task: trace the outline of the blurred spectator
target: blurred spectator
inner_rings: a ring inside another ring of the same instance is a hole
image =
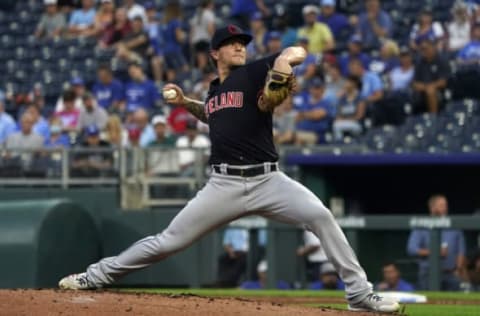
[[[162,27],[162,34],[164,41],[164,45],[163,50],[166,68],[166,80],[172,82],[176,80],[178,72],[184,72],[188,71],[188,65],[181,46],[187,42],[187,34],[182,28],[182,11],[180,5],[174,1],[165,6]]]
[[[146,25],[148,20],[147,19],[145,8],[134,0],[123,0],[124,8],[125,8],[127,12],[128,19],[131,20],[138,16],[142,19],[144,25]]]
[[[307,5],[303,7],[302,12],[304,20],[304,26],[298,30],[298,37],[305,37],[309,39],[309,51],[314,54],[318,54],[334,49],[335,45],[334,38],[329,28],[326,24],[317,21],[319,10],[317,6],[313,5]]]
[[[148,55],[150,58],[150,62],[154,79],[157,82],[161,82],[163,79],[163,69],[164,65],[163,50],[163,39],[161,34],[160,23],[154,2],[146,2],[144,5],[146,12],[148,21],[145,27],[145,29],[148,35],[150,46],[148,50]]]
[[[131,22],[132,30],[120,41],[116,43],[116,57],[129,62],[142,62],[146,60],[148,48],[150,47],[148,33],[144,29],[144,25],[141,17],[135,16]]]
[[[204,100],[206,100],[208,95],[208,91],[210,86],[211,81],[215,80],[216,75],[214,71],[210,72],[204,73],[201,80],[195,84],[192,90],[195,99]]]
[[[402,279],[401,280],[400,272],[397,267],[393,262],[383,265],[383,280],[374,286],[377,291],[397,291],[406,292],[413,291],[414,287],[409,283]]]
[[[41,111],[44,109],[45,105],[45,99],[44,90],[42,85],[40,82],[36,82],[33,86],[32,90],[29,93],[27,97],[29,103],[34,105]]]
[[[80,110],[75,107],[75,94],[72,90],[68,90],[63,93],[62,99],[63,101],[63,110],[55,112],[55,116],[59,118],[62,122],[62,126],[66,132],[76,132],[80,116]]]
[[[75,77],[70,81],[71,87],[71,91],[73,92],[74,96],[74,107],[79,110],[83,108],[83,99],[82,97],[86,90],[85,88],[85,84],[83,79],[79,77]],[[63,97],[62,97],[57,100],[57,102],[55,108],[55,112],[59,112],[65,110]]]
[[[249,24],[249,20],[251,19],[253,13],[260,12],[263,17],[268,17],[271,13],[268,7],[265,5],[263,0],[231,0],[231,18],[233,23],[244,29],[248,29]]]
[[[79,149],[73,156],[72,167],[71,173],[72,177],[95,177],[112,175],[113,157],[112,152],[103,150],[111,148],[109,143],[100,139],[100,130],[95,126],[89,126],[84,131],[86,138],[86,140],[80,144]]]
[[[94,6],[96,1],[92,0],[82,0],[82,8],[74,11],[70,17],[68,29],[68,34],[72,36],[90,36],[94,34],[94,28],[96,11]]]
[[[297,114],[296,121],[297,121],[295,137],[295,144],[299,145],[303,145],[307,144],[312,145],[324,141],[324,136],[326,132],[330,130],[332,121],[335,116],[335,109],[330,100],[325,98],[325,84],[322,79],[318,77],[313,77],[308,84],[309,90],[293,98],[295,107]]]
[[[46,140],[49,136],[49,126],[48,122],[41,114],[38,108],[34,105],[30,105],[25,109],[24,113],[29,113],[31,116],[34,122],[34,124],[32,128],[33,132],[37,134],[42,136]]]
[[[318,280],[321,266],[328,261],[328,259],[323,249],[320,241],[318,237],[311,232],[305,230],[303,234],[304,245],[297,249],[297,256],[304,257],[306,265],[306,278],[308,282],[313,282]]]
[[[363,48],[362,39],[359,35],[355,34],[349,40],[347,45],[348,53],[345,55],[340,56],[339,63],[341,70],[342,75],[345,76],[349,74],[349,66],[350,60],[355,58],[360,59],[364,68],[368,70],[371,59],[369,55],[363,52]]]
[[[10,114],[6,113],[5,110],[5,95],[0,89],[0,145],[4,143],[8,136],[16,131],[16,126],[15,121]]]
[[[384,41],[381,45],[380,53],[378,59],[371,61],[369,66],[369,70],[375,72],[380,75],[385,74],[389,72],[394,68],[398,66],[399,62],[399,48],[396,42],[389,39]]]
[[[140,64],[135,62],[131,62],[128,67],[128,72],[131,80],[127,83],[125,88],[126,102],[126,110],[130,112],[134,111],[139,108],[142,108],[150,110],[154,110],[156,106],[160,99],[160,96],[157,88],[153,82],[146,77]]]
[[[257,266],[257,274],[258,280],[255,281],[253,280],[244,281],[240,286],[241,289],[249,289],[254,290],[265,289],[267,284],[267,278],[268,264],[266,260],[261,260]],[[277,280],[276,285],[276,289],[285,290],[291,289],[291,286],[285,281],[281,280]]]
[[[303,37],[298,39],[298,43],[297,44],[305,49],[307,53],[306,57],[302,63],[294,68],[294,72],[297,82],[300,87],[303,87],[305,83],[309,81],[315,74],[317,65],[319,61],[319,57],[317,54],[313,54],[309,51],[308,47],[309,41],[307,37]]]
[[[236,228],[228,227],[225,231],[223,237],[223,245],[224,253],[219,257],[218,264],[218,278],[217,285],[220,287],[236,287],[239,283],[242,277],[244,277],[246,272],[246,263],[247,253],[249,249],[249,233],[247,229],[241,228]]]
[[[468,258],[466,266],[467,274],[467,276],[471,290],[476,291],[480,291],[480,249],[478,249],[472,253]]]
[[[140,147],[140,139],[141,131],[137,126],[133,125],[127,128],[128,138],[128,146],[131,148],[136,148]]]
[[[266,36],[265,40],[266,44],[266,50],[267,48],[266,56],[275,54],[281,52],[282,48],[281,37],[281,33],[277,31],[270,31]]]
[[[202,163],[209,155],[210,140],[207,136],[200,134],[197,128],[197,121],[190,119],[187,123],[186,128],[185,135],[178,138],[176,142],[176,147],[182,150],[178,150],[178,159],[182,173],[182,174],[186,176],[194,174],[195,164],[197,159],[202,159]],[[204,149],[206,150],[199,151],[199,149]]]
[[[415,65],[415,72],[413,84],[415,103],[416,110],[422,112],[425,108],[431,113],[436,113],[439,111],[440,103],[443,98],[442,94],[447,85],[447,82],[450,72],[448,61],[443,58],[437,51],[436,41],[433,39],[425,39],[420,42],[420,51],[421,57]]]
[[[45,9],[45,13],[43,13],[37,26],[34,34],[36,38],[53,38],[61,36],[62,32],[66,26],[66,19],[63,13],[59,12],[58,13],[57,0],[44,0]]]
[[[121,147],[126,147],[128,144],[128,133],[122,124],[121,120],[119,116],[115,114],[109,115],[105,129],[101,135],[101,139],[109,143],[113,146],[118,148]]]
[[[412,30],[410,34],[410,44],[411,48],[416,50],[420,42],[425,39],[434,39],[437,43],[439,49],[443,49],[443,42],[445,34],[442,26],[439,22],[433,21],[433,12],[429,9],[424,9],[419,15],[418,19],[418,23],[414,24]]]
[[[273,23],[273,28],[281,32],[282,36],[282,48],[293,46],[297,43],[297,30],[291,26],[290,27],[289,16],[287,12],[283,12],[274,18]]]
[[[92,34],[93,35],[101,37],[107,29],[109,25],[114,24],[115,12],[115,5],[113,0],[100,0],[100,6],[95,16],[94,27]]]
[[[261,12],[255,12],[251,15],[249,29],[250,27],[250,32],[253,37],[252,41],[247,45],[247,55],[249,59],[255,59],[265,54],[266,50],[265,43],[265,38],[268,31],[262,16]]]
[[[347,77],[343,93],[337,104],[337,115],[333,124],[333,128],[334,136],[337,141],[341,141],[346,134],[357,136],[362,132],[362,121],[364,118],[366,111],[366,104],[363,100],[360,93],[362,89],[362,83],[359,77],[351,75]]]
[[[48,138],[45,138],[44,147],[47,148],[66,148],[70,147],[70,140],[68,136],[63,131],[62,123],[60,119],[53,117],[50,122],[49,127],[49,134]],[[59,160],[62,158],[58,159]]]
[[[152,125],[149,122],[149,116],[146,110],[142,108],[138,108],[133,114],[133,123],[135,127],[139,132],[139,145],[142,147],[147,147],[155,138],[155,132]]]
[[[323,62],[323,66],[325,73],[326,86],[325,97],[329,99],[333,104],[337,104],[338,99],[343,91],[345,83],[345,78],[342,76],[341,71],[333,55],[325,56]]]
[[[179,106],[172,108],[167,119],[169,125],[172,129],[172,131],[176,134],[182,134],[185,132],[187,123],[191,116],[191,114],[183,107],[177,107]],[[210,82],[208,82],[208,87],[210,84]]]
[[[364,47],[369,48],[379,48],[381,40],[392,37],[393,26],[391,18],[388,13],[381,9],[379,0],[366,0],[365,5],[366,11],[361,13],[358,17],[358,23],[354,23],[357,27],[357,31],[361,37]]]
[[[293,106],[292,99],[293,98],[289,97],[278,106],[275,109],[273,115],[273,132],[274,140],[276,144],[293,144],[294,141],[296,117],[297,113],[293,110]]]
[[[160,147],[159,149],[150,151],[148,153],[148,166],[149,164],[148,173],[151,175],[158,175],[177,174],[180,170],[178,163],[177,151],[164,148],[169,147],[174,148],[176,140],[171,135],[167,135],[167,122],[165,116],[161,115],[155,115],[153,118],[151,123],[155,131],[155,139],[147,145],[150,148]]]
[[[107,26],[102,35],[99,41],[99,47],[104,49],[109,47],[122,40],[131,32],[131,26],[130,22],[127,17],[127,11],[123,8],[118,8],[115,12],[114,20]]]
[[[320,14],[318,17],[318,21],[327,24],[336,39],[341,38],[344,31],[350,28],[349,22],[346,16],[343,14],[336,12],[336,0],[320,0]]]
[[[97,69],[97,80],[92,88],[92,93],[94,94],[97,101],[98,105],[107,110],[112,112],[123,113],[125,109],[125,103],[124,88],[123,83],[113,77],[112,71],[108,65],[100,65]]]
[[[464,47],[458,52],[457,57],[457,63],[462,66],[466,66],[471,65],[478,67],[480,63],[480,24],[474,24],[472,31],[472,37]]]
[[[321,265],[320,270],[319,277],[318,281],[311,283],[309,287],[310,290],[344,290],[345,286],[339,277],[333,264],[329,262],[326,262]]]
[[[42,152],[41,157],[39,160],[39,165],[46,169],[49,176],[60,176],[62,173],[62,160],[63,156],[62,149],[70,147],[70,139],[68,135],[63,132],[63,128],[60,119],[53,117],[50,122],[49,129],[49,135],[44,142],[43,147],[51,150]],[[43,166],[41,165],[43,162]]]
[[[440,251],[441,259],[441,290],[455,291],[459,289],[459,282],[458,275],[462,276],[465,258],[465,239],[462,231],[454,229],[441,229],[441,247]],[[430,230],[426,229],[415,229],[410,234],[407,247],[408,254],[418,259],[418,286],[420,290],[428,290],[429,270],[430,242]],[[448,203],[446,197],[442,195],[433,195],[428,201],[428,205],[431,217],[444,217],[448,215]]]
[[[96,126],[99,130],[103,130],[107,123],[108,118],[108,114],[106,110],[102,107],[98,106],[97,102],[93,94],[86,92],[83,97],[84,108],[80,112],[77,128],[79,130],[83,130],[89,126]]]
[[[410,89],[414,74],[413,58],[408,48],[404,47],[400,52],[400,57],[399,61],[400,65],[397,66],[388,73],[389,85],[389,90],[393,92],[405,92]]]
[[[190,28],[190,44],[194,51],[195,55],[201,54],[205,55],[208,62],[208,53],[210,46],[210,41],[215,31],[215,4],[213,0],[202,0],[199,7],[197,8],[193,17],[189,20]],[[195,56],[195,60],[199,59]]]
[[[451,11],[453,18],[453,20],[449,22],[447,26],[448,40],[448,50],[452,52],[456,52],[463,48],[470,40],[471,29],[471,25],[468,14],[468,9],[465,3],[458,1],[456,1]]]

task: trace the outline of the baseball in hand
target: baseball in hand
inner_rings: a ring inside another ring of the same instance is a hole
[[[177,93],[175,89],[168,89],[163,91],[163,95],[164,99],[173,99],[177,97]]]

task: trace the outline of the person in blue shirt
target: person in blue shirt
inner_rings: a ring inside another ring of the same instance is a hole
[[[282,34],[281,40],[282,48],[284,48],[295,45],[297,41],[297,30],[290,26],[289,17],[286,11],[281,13],[277,15],[273,20],[273,28],[281,32]]]
[[[74,11],[70,17],[68,31],[69,34],[75,36],[88,36],[93,35],[95,31],[94,27],[96,11],[94,5],[95,7],[95,0],[82,0],[82,8]]]
[[[262,16],[269,16],[271,13],[267,6],[265,5],[263,0],[231,0],[231,19],[233,23],[244,29],[249,29],[249,20],[253,13],[257,12],[261,12]]]
[[[238,286],[240,279],[246,274],[246,263],[247,253],[249,249],[249,233],[247,229],[241,228],[230,227],[225,230],[223,238],[223,243],[224,253],[219,257],[218,276],[217,286],[222,287],[233,287]]]
[[[394,291],[409,292],[414,291],[414,287],[410,283],[406,281],[401,278],[400,272],[394,262],[389,262],[383,265],[383,280],[375,285],[375,289],[378,291]]]
[[[347,45],[348,53],[341,55],[338,62],[341,70],[342,75],[345,76],[349,75],[349,63],[351,59],[357,58],[361,60],[364,68],[368,70],[371,60],[370,56],[362,51],[363,49],[362,39],[360,35],[355,34],[350,37]]]
[[[332,263],[328,262],[324,262],[320,267],[319,277],[318,281],[312,282],[309,286],[309,290],[345,290],[345,285],[338,276],[335,268]]]
[[[461,275],[465,260],[465,239],[462,231],[455,229],[441,229],[441,247],[440,251],[441,259],[441,290],[458,291],[460,282],[458,276]],[[430,230],[426,229],[415,229],[410,234],[408,241],[407,250],[408,254],[417,258],[418,264],[418,286],[420,290],[428,290],[429,270],[430,242]],[[428,204],[430,215],[434,217],[445,217],[448,213],[448,203],[447,198],[443,195],[435,195],[429,198]]]
[[[160,99],[160,95],[157,88],[153,82],[147,78],[140,64],[135,62],[131,62],[128,67],[128,71],[131,81],[127,83],[125,88],[126,110],[128,112],[132,112],[139,108],[143,108],[149,111],[153,110],[156,107],[157,103]]]
[[[50,134],[48,121],[42,116],[37,106],[33,105],[29,105],[25,110],[24,113],[29,113],[32,117],[35,123],[34,124],[32,128],[33,132],[40,135],[45,139],[49,138]],[[17,130],[21,130],[21,126],[20,121],[17,127]]]
[[[243,282],[240,286],[240,288],[245,289],[256,290],[261,289],[265,289],[267,281],[267,276],[268,264],[266,260],[262,260],[257,266],[257,272],[258,280],[248,280]],[[289,283],[283,280],[278,280],[276,283],[276,289],[285,290],[292,289]]]
[[[300,87],[303,88],[304,84],[308,82],[312,78],[313,78],[316,72],[317,65],[319,62],[319,55],[313,54],[308,51],[308,47],[309,41],[307,37],[300,37],[297,44],[305,49],[307,53],[306,57],[302,63],[294,67],[294,74]]]
[[[314,77],[308,84],[308,90],[293,98],[294,105],[297,112],[297,122],[295,134],[295,142],[297,145],[308,144],[313,144],[324,141],[324,136],[326,132],[330,130],[333,119],[335,116],[335,108],[328,98],[325,98],[325,84],[322,79],[318,77]]]
[[[364,47],[373,48],[378,48],[382,39],[391,37],[393,29],[393,24],[389,14],[381,9],[379,0],[366,0],[365,7],[366,7],[366,11],[360,14],[358,18],[357,31],[360,34],[363,41]]]
[[[0,89],[0,145],[4,143],[9,135],[14,133],[15,131],[16,133],[16,125],[15,121],[10,114],[9,114],[4,111],[5,107],[5,94]]]
[[[383,84],[381,79],[376,73],[369,71],[365,69],[361,60],[356,58],[350,60],[349,65],[349,73],[360,78],[361,78],[362,84],[361,96],[368,104],[372,104],[379,101],[383,98]]]
[[[478,66],[480,63],[480,24],[478,23],[473,26],[471,40],[467,45],[458,52],[457,57],[457,63],[463,66],[472,65]]]
[[[98,105],[111,112],[123,113],[125,109],[125,101],[124,88],[123,83],[113,77],[112,71],[108,65],[100,65],[97,69],[97,80],[92,88],[92,93],[94,94],[97,101]]]
[[[334,35],[335,38],[338,39],[342,36],[342,32],[344,32],[350,28],[349,22],[346,16],[340,13],[337,13],[335,9],[336,4],[336,0],[321,0],[320,3],[321,7],[321,11],[318,17],[318,21],[327,24]]]

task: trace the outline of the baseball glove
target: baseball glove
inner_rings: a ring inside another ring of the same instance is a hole
[[[258,104],[261,109],[265,111],[273,111],[274,108],[282,103],[290,94],[296,87],[296,82],[295,78],[292,73],[289,74],[270,69],[267,75],[265,85],[262,94],[259,99],[259,103]]]

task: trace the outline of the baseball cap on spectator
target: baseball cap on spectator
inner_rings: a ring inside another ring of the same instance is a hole
[[[154,116],[151,122],[152,125],[154,126],[158,124],[164,124],[164,126],[167,122],[166,117],[162,115],[157,115],[155,116]]]
[[[319,77],[313,77],[308,83],[308,87],[311,88],[316,88],[323,87],[325,84],[323,80]]]
[[[355,34],[351,36],[349,40],[349,43],[362,44],[362,39],[360,35],[359,34]]]
[[[331,6],[335,7],[336,5],[336,1],[334,0],[321,0],[320,3],[321,6]]]
[[[88,136],[98,136],[100,132],[99,128],[95,125],[90,125],[85,128],[85,134]]]
[[[143,4],[143,5],[146,10],[156,9],[154,8],[156,8],[154,3],[152,1],[148,1]]]
[[[253,21],[262,20],[263,18],[263,16],[261,12],[257,11],[253,12],[250,16],[250,20]]]
[[[44,5],[55,5],[57,4],[57,0],[44,0]]]
[[[265,39],[265,42],[269,42],[271,40],[280,40],[282,35],[281,34],[280,32],[276,31],[270,31],[272,32],[268,32]]]
[[[336,274],[336,270],[332,263],[328,262],[326,262],[321,265],[320,272],[321,275],[326,274]]]
[[[84,80],[80,77],[75,77],[70,81],[71,85],[84,85]]]
[[[320,12],[318,7],[314,5],[305,5],[302,10],[302,14],[305,15],[313,13],[318,15]]]
[[[262,260],[262,262],[261,260],[257,266],[257,272],[261,273],[266,272],[267,272],[268,268],[268,265],[266,260]]]
[[[236,25],[231,24],[225,27],[217,29],[214,34],[211,43],[211,48],[216,49],[220,48],[224,42],[230,39],[235,38],[239,39],[246,45],[252,40],[252,36],[244,31]]]

